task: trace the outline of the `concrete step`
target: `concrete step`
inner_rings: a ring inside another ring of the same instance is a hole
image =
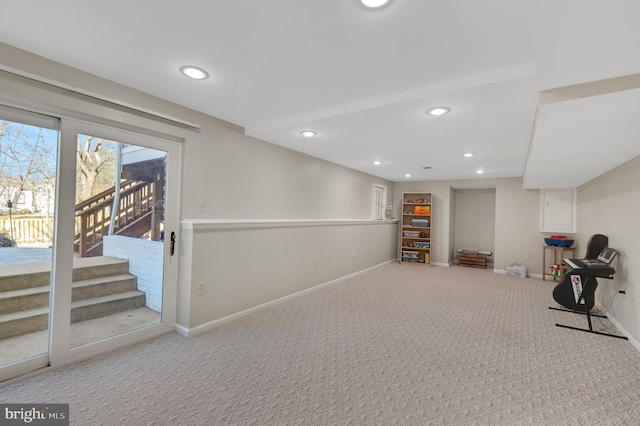
[[[96,318],[145,306],[145,293],[136,290],[136,277],[128,273],[128,261],[101,256],[88,258],[76,258],[73,263],[72,288],[71,323]],[[36,331],[47,329],[49,313],[50,272],[51,264],[47,262],[10,265],[0,265],[0,339],[16,336]]]
[[[71,307],[71,323],[101,317],[120,312],[145,306],[145,293],[138,291],[128,291],[126,292],[72,302]],[[41,330],[48,329],[48,323],[49,311],[48,307],[44,307],[29,310],[0,315],[0,339],[4,339]]]
[[[22,311],[45,307],[49,307],[49,287],[43,287],[29,288],[18,290],[0,292],[0,315],[4,315]]]
[[[113,276],[94,278],[72,283],[72,302],[84,300],[108,295],[136,290],[136,277],[129,274],[120,274]],[[28,288],[17,290],[0,292],[0,315],[49,306],[49,286],[40,286],[42,287]]]
[[[145,306],[145,293],[136,290],[127,292],[84,300],[72,303],[71,320],[72,323],[95,318],[101,317],[115,313],[137,308]]]
[[[0,339],[4,339],[21,335],[37,331],[48,329],[49,309],[47,308],[38,308],[25,311],[22,311],[4,315],[0,315]]]
[[[72,284],[72,302],[120,293],[135,291],[137,287],[137,281],[136,277],[127,273],[105,277],[101,277],[83,280]]]
[[[72,282],[74,282],[108,276],[127,274],[129,267],[128,261],[104,256],[96,256],[98,257],[78,258],[74,259],[73,274]]]
[[[51,262],[39,262],[37,263],[14,264],[8,265],[0,265],[0,292],[9,291],[46,286],[49,286]],[[128,273],[128,261],[102,256],[82,258],[75,258],[73,261],[73,270],[72,281],[76,282],[79,281],[113,275],[119,275]]]
[[[0,292],[17,290],[21,289],[48,286],[50,283],[50,276],[51,262],[38,262],[36,263],[2,265],[0,267]]]

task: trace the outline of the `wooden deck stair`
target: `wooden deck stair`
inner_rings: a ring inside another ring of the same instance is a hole
[[[95,257],[74,259],[72,286],[71,323],[73,323],[145,306],[145,294],[137,290],[137,278],[128,272],[128,261],[101,256]],[[4,339],[48,328],[49,308],[49,273],[50,263],[41,263],[6,265],[0,266],[0,339]]]
[[[75,209],[76,223],[75,250],[82,258],[102,255],[102,241],[104,236],[108,234],[111,221],[113,203],[115,196],[115,186],[81,203],[77,204]],[[151,218],[154,202],[154,184],[150,182],[126,180],[122,182],[117,211],[114,218],[114,234],[139,237],[150,231],[152,227]]]

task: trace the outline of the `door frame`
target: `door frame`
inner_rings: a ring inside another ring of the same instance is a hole
[[[0,95],[0,104],[26,111],[59,118],[59,129],[52,265],[50,287],[49,334],[49,352],[0,367],[0,385],[5,385],[20,377],[28,377],[47,367],[56,367],[139,342],[172,331],[175,327],[178,269],[178,250],[170,254],[171,239],[166,237],[163,249],[163,296],[160,323],[69,349],[71,304],[71,291],[73,260],[73,243],[75,214],[76,162],[76,139],[78,134],[89,134],[121,142],[139,145],[167,152],[165,199],[165,235],[178,234],[180,220],[182,143],[177,141],[181,139],[162,134],[149,130],[154,136],[147,135],[141,127],[139,132],[124,129],[132,126],[123,123],[121,127],[112,122],[107,125],[69,117],[65,113],[44,112],[39,108],[25,107],[10,101]]]
[[[76,167],[76,142],[78,134],[90,135],[120,142],[128,143],[160,150],[167,152],[165,200],[165,236],[179,230],[179,217],[181,146],[175,142],[115,128],[73,119],[61,118],[60,158],[68,161],[59,161],[60,166],[57,196],[60,210],[55,228],[54,260],[52,289],[50,339],[50,365],[53,367],[73,362],[116,348],[129,345],[173,330],[175,324],[178,266],[177,251],[171,256],[170,251],[171,241],[165,238],[163,268],[164,275],[162,309],[160,323],[69,349],[71,298],[71,280],[73,260],[73,246],[75,207]]]

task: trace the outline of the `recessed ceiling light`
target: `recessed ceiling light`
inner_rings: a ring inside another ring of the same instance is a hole
[[[377,161],[373,161],[372,164],[377,165],[381,165],[382,163],[382,161],[376,160]]]
[[[313,137],[317,135],[317,132],[309,130],[305,130],[300,132],[301,135],[307,137]]]
[[[361,0],[362,4],[370,8],[378,8],[383,6],[389,2],[389,0]]]
[[[407,178],[410,178],[411,176],[411,174],[405,174],[406,179]]]
[[[463,156],[468,158],[473,156],[475,154],[471,153],[466,153],[464,154],[463,155]]]
[[[209,77],[209,74],[204,70],[200,68],[192,66],[184,66],[180,68],[180,72],[187,76],[188,77],[193,78],[191,79],[201,80],[205,79]]]
[[[477,170],[476,173],[478,174],[482,174],[486,171],[482,170]]]
[[[432,116],[440,116],[448,113],[451,109],[447,107],[438,107],[431,109],[426,113]]]

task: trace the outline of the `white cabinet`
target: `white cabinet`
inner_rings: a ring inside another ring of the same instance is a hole
[[[541,190],[540,199],[541,203],[540,214],[540,232],[553,233],[576,233],[576,215],[577,193],[576,189],[551,189],[549,190]]]

